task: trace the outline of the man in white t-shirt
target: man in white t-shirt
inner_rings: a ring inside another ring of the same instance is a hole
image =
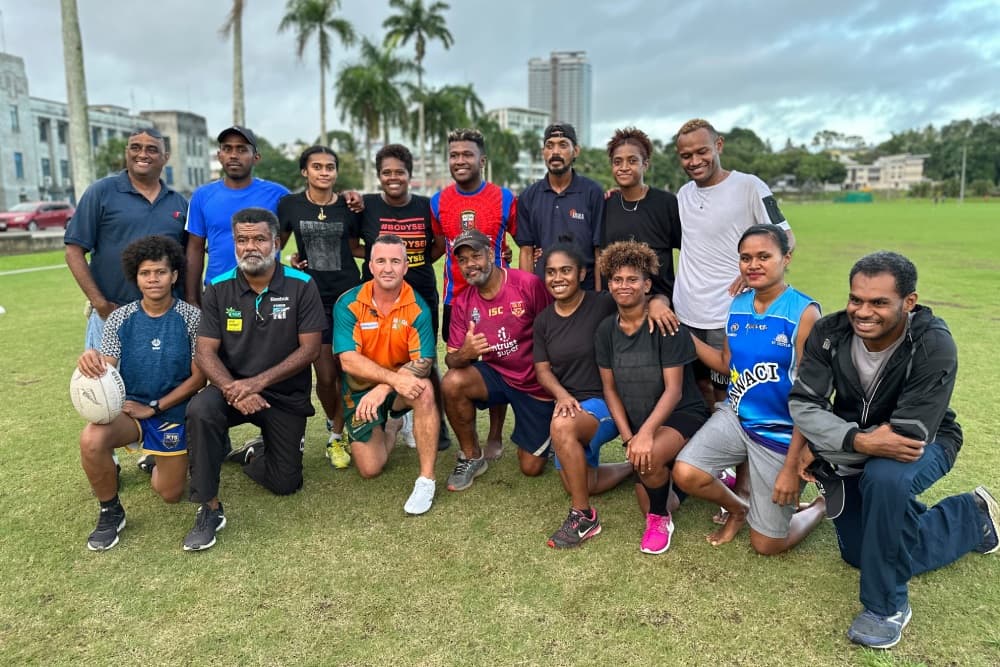
[[[677,191],[682,233],[682,242],[673,297],[674,309],[679,319],[697,336],[717,349],[722,349],[729,307],[733,296],[746,287],[740,275],[737,245],[742,233],[753,224],[776,224],[788,233],[790,244],[795,248],[791,230],[768,186],[756,176],[721,168],[724,139],[707,120],[695,119],[685,123],[677,133],[676,150],[682,167],[691,179]],[[708,403],[724,400],[728,379],[696,362],[696,378]]]

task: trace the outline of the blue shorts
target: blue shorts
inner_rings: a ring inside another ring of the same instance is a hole
[[[161,456],[175,456],[187,453],[185,424],[165,420],[158,416],[153,416],[149,418],[138,420],[140,430],[142,435],[140,444],[143,453]]]
[[[487,400],[474,402],[477,409],[486,409],[495,405],[509,404],[512,408],[515,416],[514,428],[511,437],[512,442],[521,449],[532,455],[542,457],[548,456],[551,443],[549,435],[549,430],[554,408],[554,401],[547,401],[533,397],[522,391],[514,388],[507,384],[497,371],[484,362],[478,361],[472,365],[483,378],[487,391]]]
[[[605,401],[601,398],[596,397],[587,399],[580,403],[582,410],[594,417],[598,422],[597,430],[585,449],[585,455],[588,467],[596,468],[600,462],[600,450],[603,445],[617,437],[619,433]],[[556,469],[562,469],[557,456],[554,462]]]

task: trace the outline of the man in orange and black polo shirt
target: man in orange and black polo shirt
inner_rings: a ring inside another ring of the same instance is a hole
[[[430,310],[425,302],[403,279],[407,270],[406,243],[396,235],[387,234],[378,237],[372,246],[369,267],[373,279],[341,295],[334,308],[334,353],[339,354],[344,373],[345,430],[352,441],[352,452],[355,464],[363,478],[372,478],[381,473],[396,440],[385,437],[385,421],[399,418],[411,409],[414,413],[414,433],[420,469],[412,494],[403,507],[408,514],[423,514],[431,508],[435,491],[434,473],[440,424],[440,417],[429,377],[435,355],[435,341]]]

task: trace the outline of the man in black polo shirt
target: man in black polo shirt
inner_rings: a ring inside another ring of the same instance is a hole
[[[604,194],[598,183],[577,173],[572,166],[580,151],[574,127],[567,123],[557,122],[547,127],[544,132],[542,153],[548,172],[545,177],[529,186],[518,198],[518,223],[515,238],[520,247],[519,269],[533,271],[544,279],[544,267],[535,265],[534,259],[547,247],[561,240],[569,241],[578,247],[584,259],[587,273],[583,283],[584,289],[593,290],[595,286],[594,264],[596,247],[601,241],[601,222],[603,218]]]
[[[302,444],[307,417],[314,414],[311,398],[311,365],[318,356],[326,320],[317,286],[307,274],[275,262],[274,257],[278,242],[279,222],[271,210],[247,207],[233,214],[232,228],[238,267],[212,279],[204,294],[195,361],[212,383],[192,399],[186,412],[191,474],[190,499],[200,504],[195,525],[185,538],[183,548],[190,551],[206,549],[215,544],[215,533],[227,523],[218,496],[221,466],[226,457],[228,428],[248,421],[261,428],[263,444],[253,442],[229,457],[238,457],[247,476],[277,495],[292,494],[302,486]]]

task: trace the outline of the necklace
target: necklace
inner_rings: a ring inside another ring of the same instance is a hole
[[[629,212],[635,212],[639,206],[639,202],[644,198],[648,190],[648,186],[644,185],[640,197],[634,202],[634,206],[631,208],[625,207],[625,202],[624,193],[622,193],[619,200],[621,206],[624,211]]]
[[[696,192],[700,200],[699,205],[699,209],[703,209],[708,202],[710,193],[706,192],[707,188],[696,187]]]
[[[309,190],[308,188],[304,191],[306,197],[309,202],[319,207],[320,210],[316,218],[320,221],[324,221],[327,217],[324,211],[324,207],[333,203],[337,197],[336,193],[331,193],[329,200],[322,204],[313,200],[309,194]]]

